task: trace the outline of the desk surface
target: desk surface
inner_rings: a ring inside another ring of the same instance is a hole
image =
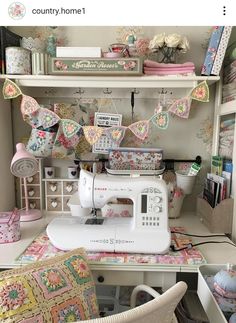
[[[47,224],[56,215],[47,214],[42,219],[32,222],[27,222],[21,223],[21,238],[18,242],[0,245],[0,269],[10,268],[20,266],[19,262],[15,262],[15,260],[42,230],[46,228]],[[150,271],[185,272],[197,272],[197,265],[175,265],[143,264],[107,264],[103,263],[99,264],[95,264],[91,263],[91,269],[94,270],[100,269],[105,270],[110,270]],[[217,264],[236,263],[236,248],[228,244],[206,244],[198,247],[208,264]],[[185,213],[177,219],[170,219],[169,222],[170,226],[183,226],[187,233],[205,235],[210,234],[209,230],[203,225],[195,214]],[[193,238],[194,243],[205,241],[230,241],[229,239],[221,237],[212,237],[210,238]]]

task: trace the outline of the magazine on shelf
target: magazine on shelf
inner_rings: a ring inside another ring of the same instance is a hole
[[[207,175],[207,179],[213,180],[215,182],[220,184],[219,189],[220,189],[218,197],[217,203],[220,203],[222,200],[226,198],[227,184],[227,182],[225,178],[223,177],[212,173],[208,173]]]
[[[210,205],[213,208],[217,205],[219,197],[220,189],[220,183],[218,183],[208,178],[205,179],[203,194],[203,197]]]

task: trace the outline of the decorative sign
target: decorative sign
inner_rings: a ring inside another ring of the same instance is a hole
[[[108,113],[96,112],[95,115],[94,125],[101,127],[103,127],[104,130],[98,141],[93,145],[93,153],[102,153],[107,154],[109,148],[117,148],[118,144],[118,142],[114,140],[111,139],[114,139],[107,135],[107,131],[110,127],[117,126],[121,126],[122,120],[122,115],[120,114],[114,114]]]
[[[122,58],[124,57],[114,59],[104,58],[85,58],[81,59],[75,58],[57,58],[53,57],[55,58],[51,58],[49,74],[60,74],[67,75],[71,74],[76,75],[141,75],[143,72],[143,66],[142,62],[140,58]]]

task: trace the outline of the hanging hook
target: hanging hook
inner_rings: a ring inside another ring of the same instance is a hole
[[[79,89],[77,91],[72,94],[74,95],[75,94],[79,94],[81,97],[82,93],[83,95],[85,91],[81,88],[77,88]]]
[[[136,95],[140,93],[140,91],[135,88],[130,92],[135,94],[136,94]]]
[[[105,94],[109,94],[108,95],[112,93],[112,90],[109,90],[109,88],[106,88],[106,90],[103,90],[104,95]]]
[[[55,89],[51,88],[49,89],[44,91],[44,92],[46,95],[47,96],[51,95],[54,96],[57,92]]]

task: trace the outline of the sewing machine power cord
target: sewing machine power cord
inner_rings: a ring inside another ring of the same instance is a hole
[[[193,244],[192,243],[186,244],[186,246],[181,248],[177,248],[173,245],[170,246],[171,251],[176,252],[188,249],[188,250],[193,248],[193,247],[205,244],[209,244],[226,243],[231,245],[235,247],[236,247],[236,245],[235,244],[228,241],[204,241],[202,242],[201,242]],[[200,235],[184,233],[176,231],[171,231],[171,233],[174,233],[182,235],[204,238],[211,237],[225,237],[228,236],[224,234],[206,235]]]

